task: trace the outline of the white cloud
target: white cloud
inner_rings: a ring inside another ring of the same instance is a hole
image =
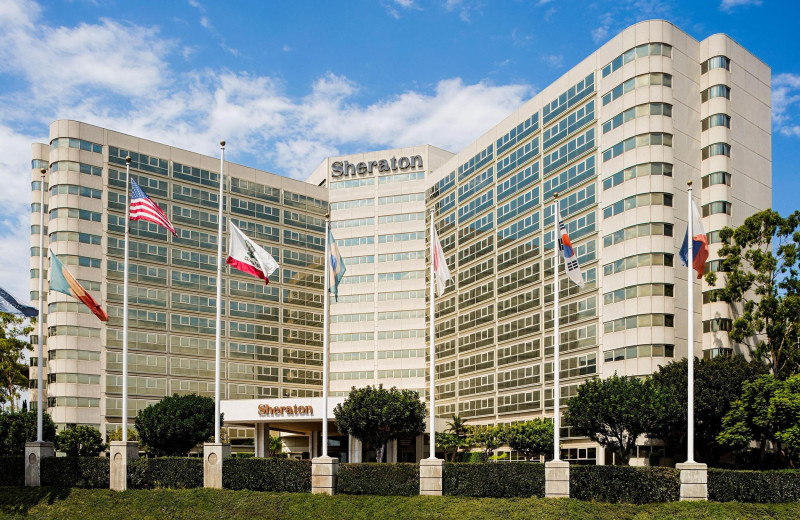
[[[303,179],[328,155],[427,143],[456,152],[513,111],[534,93],[529,85],[495,85],[485,82],[466,84],[459,78],[444,79],[426,90],[410,90],[367,104],[359,102],[363,87],[343,75],[328,73],[317,79],[306,97],[290,96],[282,80],[239,71],[186,68],[186,59],[195,50],[184,42],[168,40],[154,27],[121,24],[107,20],[56,27],[47,25],[37,4],[19,1],[0,2],[0,26],[12,28],[0,34],[0,72],[12,80],[0,100],[0,140],[5,146],[0,158],[0,174],[5,186],[0,192],[0,245],[10,261],[0,265],[0,285],[24,297],[29,289],[30,143],[47,142],[49,122],[62,118],[78,120],[209,155],[217,155],[219,139],[228,140],[228,159]]]
[[[563,55],[546,55],[542,56],[542,60],[549,66],[553,68],[562,68],[564,59]]]
[[[598,44],[605,42],[608,36],[609,30],[609,26],[599,26],[591,31],[591,35],[594,42]]]
[[[762,5],[762,0],[722,0],[720,5],[720,9],[724,11],[729,12],[738,7],[751,6],[758,6]]]
[[[776,131],[786,136],[795,136],[800,137],[800,126],[796,122],[800,117],[800,74],[783,73],[774,76],[772,80],[772,118]]]

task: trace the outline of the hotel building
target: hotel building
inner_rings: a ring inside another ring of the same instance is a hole
[[[274,348],[281,358],[248,359],[249,367],[274,367],[278,376],[263,394],[229,393],[229,399],[296,396],[319,391],[320,377],[286,381],[284,373],[319,373],[318,358],[285,357],[287,349],[319,354],[319,341],[287,345],[286,337],[320,337],[320,250],[308,242],[285,242],[294,230],[292,213],[305,216],[308,226],[318,225],[329,202],[333,230],[348,269],[331,310],[331,395],[341,399],[351,387],[379,383],[418,390],[427,399],[428,220],[432,211],[454,281],[436,302],[436,421],[458,414],[475,424],[504,423],[553,415],[554,196],[560,196],[561,217],[578,252],[585,282],[583,289],[560,277],[561,405],[584,379],[596,376],[649,374],[665,363],[688,356],[712,356],[739,350],[728,338],[732,315],[704,281],[694,284],[695,316],[687,316],[687,272],[678,259],[688,211],[687,184],[690,180],[711,246],[706,271],[719,270],[719,231],[771,206],[770,69],[730,38],[719,33],[699,42],[666,21],[645,21],[624,30],[456,155],[427,145],[328,158],[303,183],[232,165],[249,182],[281,191],[280,198],[241,198],[265,208],[248,214],[250,226],[265,225],[266,215],[281,214],[272,224],[281,241],[249,231],[257,241],[273,246],[282,260],[279,297],[261,311],[275,313],[278,337],[250,337],[253,349]],[[72,262],[81,279],[94,282],[119,321],[114,278],[119,224],[118,186],[120,149],[164,160],[164,176],[141,173],[172,187],[150,197],[185,211],[174,187],[204,191],[201,183],[174,176],[175,162],[214,171],[213,159],[72,122],[56,122],[51,129],[52,145],[34,145],[34,160],[49,161],[53,176],[61,176],[60,161],[96,166],[99,176],[69,170],[68,183],[101,191],[97,202],[77,195],[51,195],[49,236],[56,254],[95,250],[96,267]],[[113,321],[89,339],[80,335],[93,315],[58,314],[55,307],[48,318],[48,327],[71,326],[48,337],[48,350],[90,345],[102,358],[74,366],[91,366],[99,406],[92,424],[114,421],[108,410],[119,412],[117,376],[119,342]],[[136,312],[164,314],[160,330],[141,322],[141,332],[162,338],[162,351],[146,352],[152,341],[142,338],[143,355],[171,360],[200,358],[172,351],[172,338],[184,337],[173,325],[201,314],[176,308],[174,292],[214,299],[206,289],[164,288],[176,276],[164,253],[152,266],[169,272],[152,287],[163,292],[161,310],[153,309],[146,295]],[[573,436],[563,424],[564,458],[582,462],[613,462],[590,442]],[[79,407],[65,407],[62,419],[58,400],[71,384],[50,383],[48,391],[57,423],[82,422]],[[301,300],[286,299],[287,269],[307,281]],[[98,222],[69,217],[61,224],[62,207],[90,210],[95,203]],[[166,234],[142,237],[148,247],[159,245],[180,256],[187,247],[172,247]],[[241,362],[231,357],[231,329],[227,329],[229,388]],[[308,263],[297,268],[285,260],[287,254],[310,254]],[[96,235],[101,242],[83,247],[76,231]],[[314,205],[286,207],[295,195],[312,198]],[[695,337],[686,341],[687,319],[695,320]],[[61,144],[62,137],[82,140],[77,149]],[[314,314],[298,325],[291,312]],[[318,227],[295,232],[321,238]],[[52,234],[73,232],[63,245]],[[83,140],[98,146],[98,151],[81,150]],[[173,381],[167,372],[152,380]],[[265,320],[253,314],[252,327]],[[39,167],[33,164],[34,191]],[[31,245],[39,243],[34,225]]]

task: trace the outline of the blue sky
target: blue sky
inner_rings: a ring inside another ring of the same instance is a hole
[[[699,40],[718,32],[727,33],[773,68],[773,162],[774,208],[785,214],[798,208],[793,195],[800,190],[794,159],[800,142],[800,46],[796,39],[800,2],[763,0],[647,1],[488,0],[268,1],[212,2],[208,0],[168,1],[79,0],[42,2],[0,0],[0,180],[0,244],[7,260],[0,265],[0,285],[26,299],[29,263],[30,142],[47,142],[49,122],[61,118],[76,119],[215,156],[220,138],[228,140],[227,159],[273,172],[303,178],[327,155],[427,143],[457,152],[625,27],[643,19],[666,18]]]

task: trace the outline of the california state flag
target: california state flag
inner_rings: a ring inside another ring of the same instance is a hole
[[[437,294],[440,295],[445,291],[447,282],[451,280],[452,276],[446,263],[445,256],[434,225],[431,221],[431,230],[432,234],[431,247],[431,256],[433,264],[433,268],[437,287]]]
[[[231,223],[230,247],[229,254],[226,262],[234,268],[262,279],[268,284],[268,278],[279,266],[273,257],[265,250],[256,244],[239,230],[240,229]]]

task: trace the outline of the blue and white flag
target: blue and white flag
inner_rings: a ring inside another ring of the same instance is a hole
[[[38,316],[38,310],[31,306],[25,305],[20,302],[8,292],[1,288],[0,289],[0,312],[24,316],[30,318]]]
[[[328,229],[328,252],[329,256],[327,264],[327,268],[329,269],[329,284],[328,291],[334,294],[334,295],[338,302],[338,286],[346,271],[346,267],[344,263],[337,245],[331,233]]]

